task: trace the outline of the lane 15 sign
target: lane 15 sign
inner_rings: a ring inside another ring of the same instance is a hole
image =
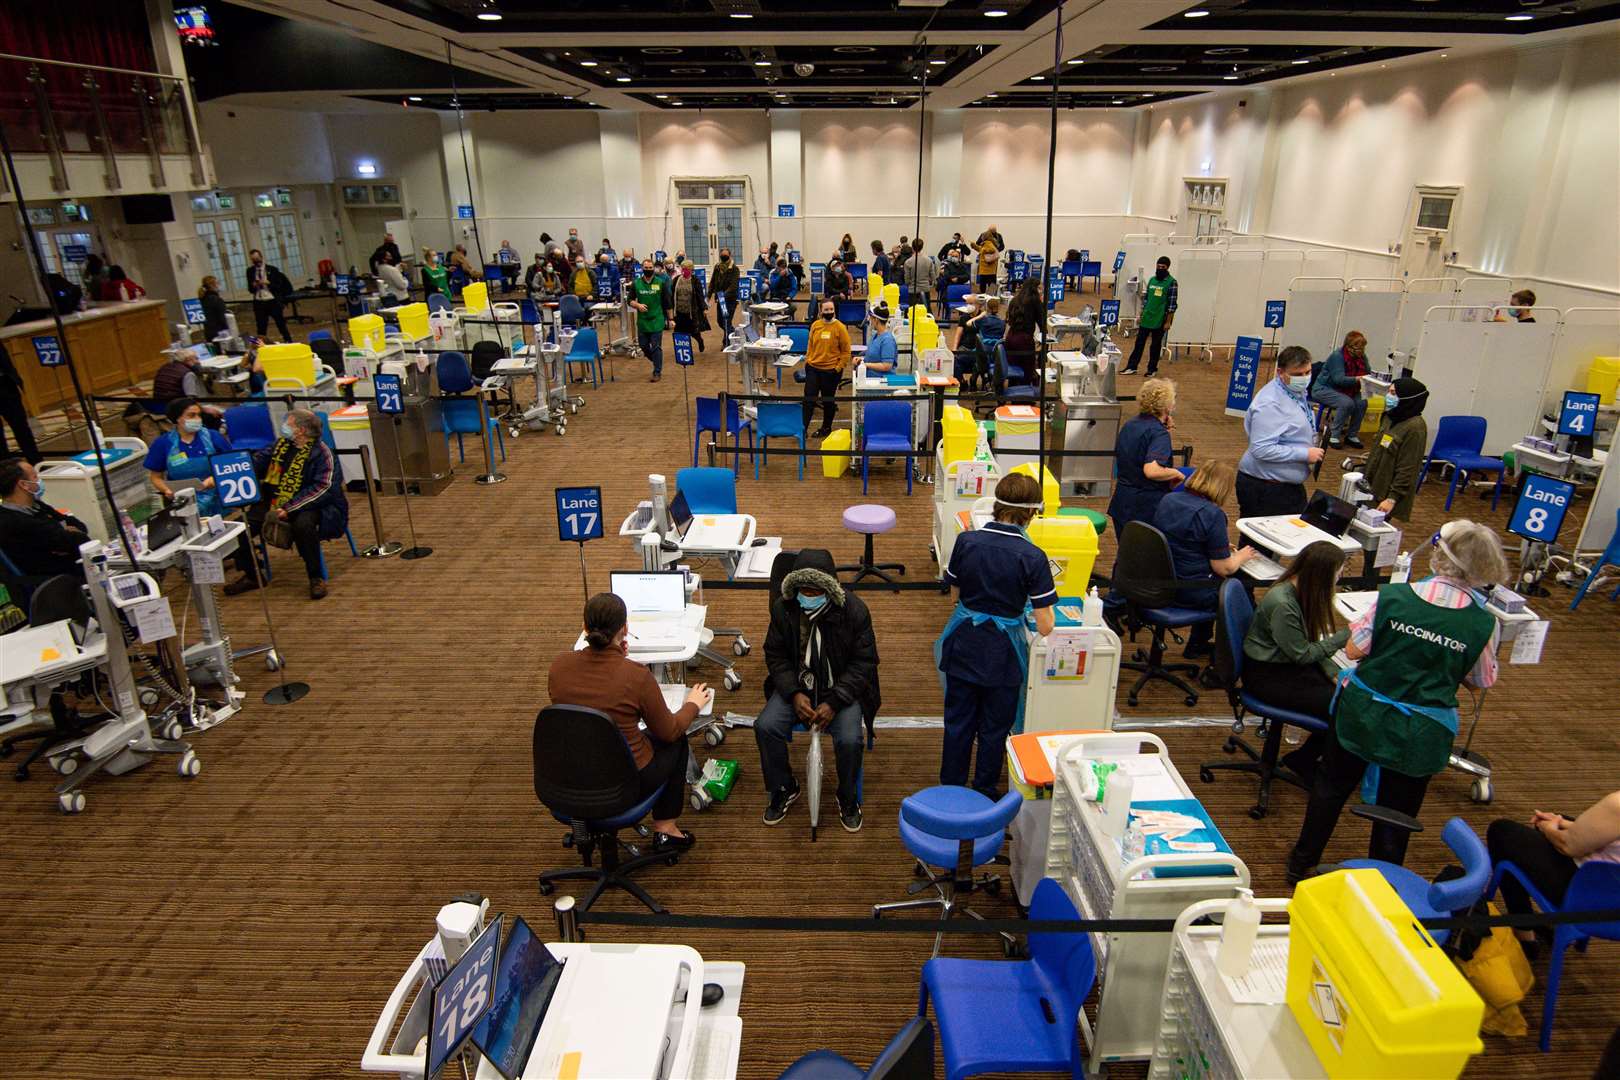
[[[559,534],[561,540],[583,543],[588,540],[602,538],[604,534],[602,515],[602,499],[600,487],[557,487],[556,494]]]
[[[686,333],[676,333],[672,335],[675,363],[680,366],[692,366],[694,362],[691,335]]]

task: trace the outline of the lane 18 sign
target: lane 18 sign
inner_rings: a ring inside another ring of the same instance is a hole
[[[556,494],[559,534],[561,540],[582,543],[589,540],[601,538],[604,534],[602,515],[602,499],[600,487],[557,487]]]

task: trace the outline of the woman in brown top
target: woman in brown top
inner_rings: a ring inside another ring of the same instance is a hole
[[[549,673],[549,694],[551,702],[597,709],[612,718],[621,731],[639,769],[642,796],[663,790],[652,810],[655,845],[684,851],[695,843],[691,834],[683,832],[675,822],[685,803],[684,784],[689,753],[684,733],[713,696],[705,683],[692,686],[681,709],[671,714],[651,670],[627,657],[627,613],[624,601],[610,592],[593,596],[585,606],[586,649],[566,652],[553,661]],[[645,733],[638,725],[638,720],[646,723]]]

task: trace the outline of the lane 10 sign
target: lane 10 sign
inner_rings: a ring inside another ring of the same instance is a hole
[[[378,411],[383,414],[394,415],[403,412],[402,390],[400,376],[393,374],[376,374],[373,379]]]
[[[1593,435],[1600,398],[1600,394],[1575,391],[1567,391],[1564,395],[1557,428],[1558,434],[1582,437],[1589,437]]]
[[[1264,314],[1264,327],[1270,329],[1282,328],[1285,323],[1286,300],[1266,300]]]
[[[228,509],[243,507],[257,503],[260,498],[260,485],[253,466],[251,454],[247,451],[233,451],[212,456],[209,461],[210,470],[214,480],[219,501],[222,507]]]
[[[1114,326],[1118,324],[1120,315],[1120,301],[1112,299],[1101,301],[1098,319],[1098,324],[1103,327]]]
[[[1536,474],[1528,474],[1508,526],[1509,531],[1535,542],[1552,543],[1556,537],[1575,493],[1575,484]]]
[[[594,487],[560,487],[556,489],[556,496],[560,540],[583,543],[604,536],[601,488]]]

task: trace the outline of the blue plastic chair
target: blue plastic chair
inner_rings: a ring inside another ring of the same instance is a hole
[[[852,328],[857,327],[861,329],[863,342],[867,341],[867,302],[863,299],[835,300],[836,319]]]
[[[963,302],[965,298],[973,290],[970,284],[953,284],[946,287],[944,297],[947,311],[952,311]]]
[[[276,440],[276,433],[271,423],[268,405],[243,405],[229,407],[224,411],[222,419],[233,448],[239,450],[261,450],[270,448]]]
[[[679,469],[676,476],[677,491],[685,495],[689,509],[694,514],[737,514],[736,477],[734,473],[721,467],[694,467]]]
[[[448,452],[450,434],[455,434],[460,462],[465,463],[463,434],[482,435],[486,441],[493,440],[492,451],[498,446],[502,462],[506,460],[503,437],[498,422],[491,416],[487,416],[487,422],[481,423],[479,405],[476,398],[448,398],[441,401],[441,425]],[[460,352],[448,351],[439,354],[436,366],[440,391],[453,395],[464,394],[477,389],[465,357]]]
[[[896,401],[878,401],[864,406],[861,447],[863,495],[867,493],[870,458],[874,453],[906,453],[912,450],[912,404]],[[903,458],[906,477],[906,492],[911,495],[913,472],[911,458]]]
[[[761,449],[767,447],[769,437],[784,437],[794,439],[802,450],[807,447],[802,407],[798,404],[786,402],[760,402],[757,407],[756,425]],[[756,481],[760,478],[761,463],[769,457],[763,454],[755,457],[754,464]],[[805,457],[802,453],[798,459],[798,478],[801,482],[804,477]]]
[[[584,364],[590,373],[593,388],[600,386],[601,370],[601,356],[597,330],[592,327],[578,329],[564,360],[571,375],[575,364]]]
[[[331,330],[322,329],[309,332],[307,340],[312,343],[320,339],[335,340]]]
[[[870,1069],[864,1069],[840,1055],[825,1049],[814,1050],[801,1057],[780,1074],[778,1080],[884,1080],[892,1076],[899,1077],[934,1076],[935,1037],[933,1023],[923,1016],[914,1016],[900,1029],[874,1061]]]
[[[1084,290],[1084,281],[1088,278],[1095,278],[1096,289],[1100,294],[1102,273],[1100,260],[1085,260],[1082,264],[1082,269],[1079,280],[1079,289]]]
[[[993,1072],[1005,1073],[1067,1071],[1077,1080],[1086,1074],[1079,1041],[1081,1009],[1096,982],[1096,964],[1089,933],[1033,933],[1029,935],[1029,960],[1007,962],[936,958],[925,963],[919,997],[919,1015],[925,1015],[931,997],[948,1080]],[[1056,881],[1046,877],[1037,884],[1029,909],[1031,921],[1079,920],[1074,904]]]
[[[1488,900],[1494,897],[1504,874],[1510,874],[1520,882],[1537,908],[1546,913],[1613,910],[1620,907],[1620,864],[1601,861],[1588,861],[1577,869],[1566,891],[1562,905],[1554,905],[1543,895],[1527,875],[1510,860],[1504,860],[1496,865],[1485,895]],[[1542,1052],[1548,1052],[1565,951],[1571,944],[1584,953],[1591,938],[1620,941],[1620,921],[1560,924],[1555,927],[1549,962],[1539,1043]]]
[[[1445,505],[1449,512],[1459,480],[1468,472],[1494,472],[1497,477],[1492,500],[1493,511],[1497,508],[1506,464],[1500,459],[1481,455],[1487,431],[1487,421],[1481,416],[1447,416],[1439,418],[1435,439],[1418,477],[1417,488],[1420,490],[1432,464],[1437,461],[1454,465]]]
[[[439,292],[429,292],[426,298],[426,304],[430,314],[453,311],[453,305],[450,298]]]
[[[740,469],[740,436],[745,430],[748,435],[751,460],[756,460],[753,450],[754,432],[751,421],[742,418],[738,401],[734,398],[727,398],[725,433],[736,448],[732,451],[734,459],[732,472],[735,477]],[[695,398],[696,416],[693,449],[693,465],[697,465],[701,435],[705,432],[721,433],[720,398],[699,396]]]
[[[1605,565],[1620,566],[1620,510],[1617,510],[1615,531],[1612,535],[1604,552],[1578,590],[1570,606],[1572,611],[1576,608],[1600,574]],[[1620,585],[1610,596],[1611,602],[1620,598]]]
[[[1080,260],[1064,259],[1061,264],[1061,271],[1066,287],[1078,288],[1080,279],[1084,269],[1084,263]]]
[[[993,380],[998,400],[1005,402],[1034,402],[1039,395],[1036,387],[1023,382],[1026,377],[1025,369],[1009,364],[1003,340],[995,339],[989,342],[988,347]]]
[[[588,321],[588,314],[583,303],[571,293],[561,295],[558,301],[558,312],[561,323],[566,327],[575,326]]]
[[[1401,865],[1373,859],[1347,860],[1338,865],[1348,869],[1373,869],[1379,872],[1418,919],[1448,918],[1472,908],[1484,895],[1492,875],[1490,858],[1485,844],[1462,818],[1453,816],[1444,827],[1441,837],[1460,861],[1464,872],[1462,877],[1432,883]],[[1449,937],[1449,930],[1430,931],[1437,944],[1445,944]]]
[[[520,318],[525,325],[534,326],[541,322],[539,307],[532,299],[519,299]]]
[[[1259,718],[1263,723],[1265,740],[1263,750],[1257,752],[1236,733],[1229,735],[1223,749],[1228,755],[1242,750],[1249,760],[1222,760],[1207,762],[1199,770],[1204,782],[1213,782],[1215,770],[1229,770],[1256,774],[1259,778],[1258,802],[1249,812],[1251,819],[1260,820],[1268,813],[1271,784],[1276,775],[1303,788],[1308,786],[1291,772],[1276,773],[1284,726],[1291,724],[1310,733],[1325,732],[1329,727],[1323,719],[1266,703],[1241,686],[1245,658],[1243,646],[1253,621],[1254,609],[1248,593],[1238,579],[1230,578],[1220,584],[1219,617],[1223,627],[1231,678],[1228,695],[1233,711],[1235,728],[1244,722],[1246,714]]]
[[[899,814],[899,836],[934,890],[934,897],[873,905],[874,919],[887,912],[938,907],[943,919],[949,919],[960,906],[959,895],[986,888],[999,888],[999,880],[988,874],[975,879],[973,869],[992,862],[1004,843],[1007,826],[1017,814],[1023,800],[1019,792],[1011,791],[995,802],[979,791],[962,786],[940,785],[920,790],[902,801]],[[938,956],[944,934],[937,932],[932,955]],[[933,868],[946,869],[950,873],[936,876]],[[964,914],[975,915],[963,907]]]

